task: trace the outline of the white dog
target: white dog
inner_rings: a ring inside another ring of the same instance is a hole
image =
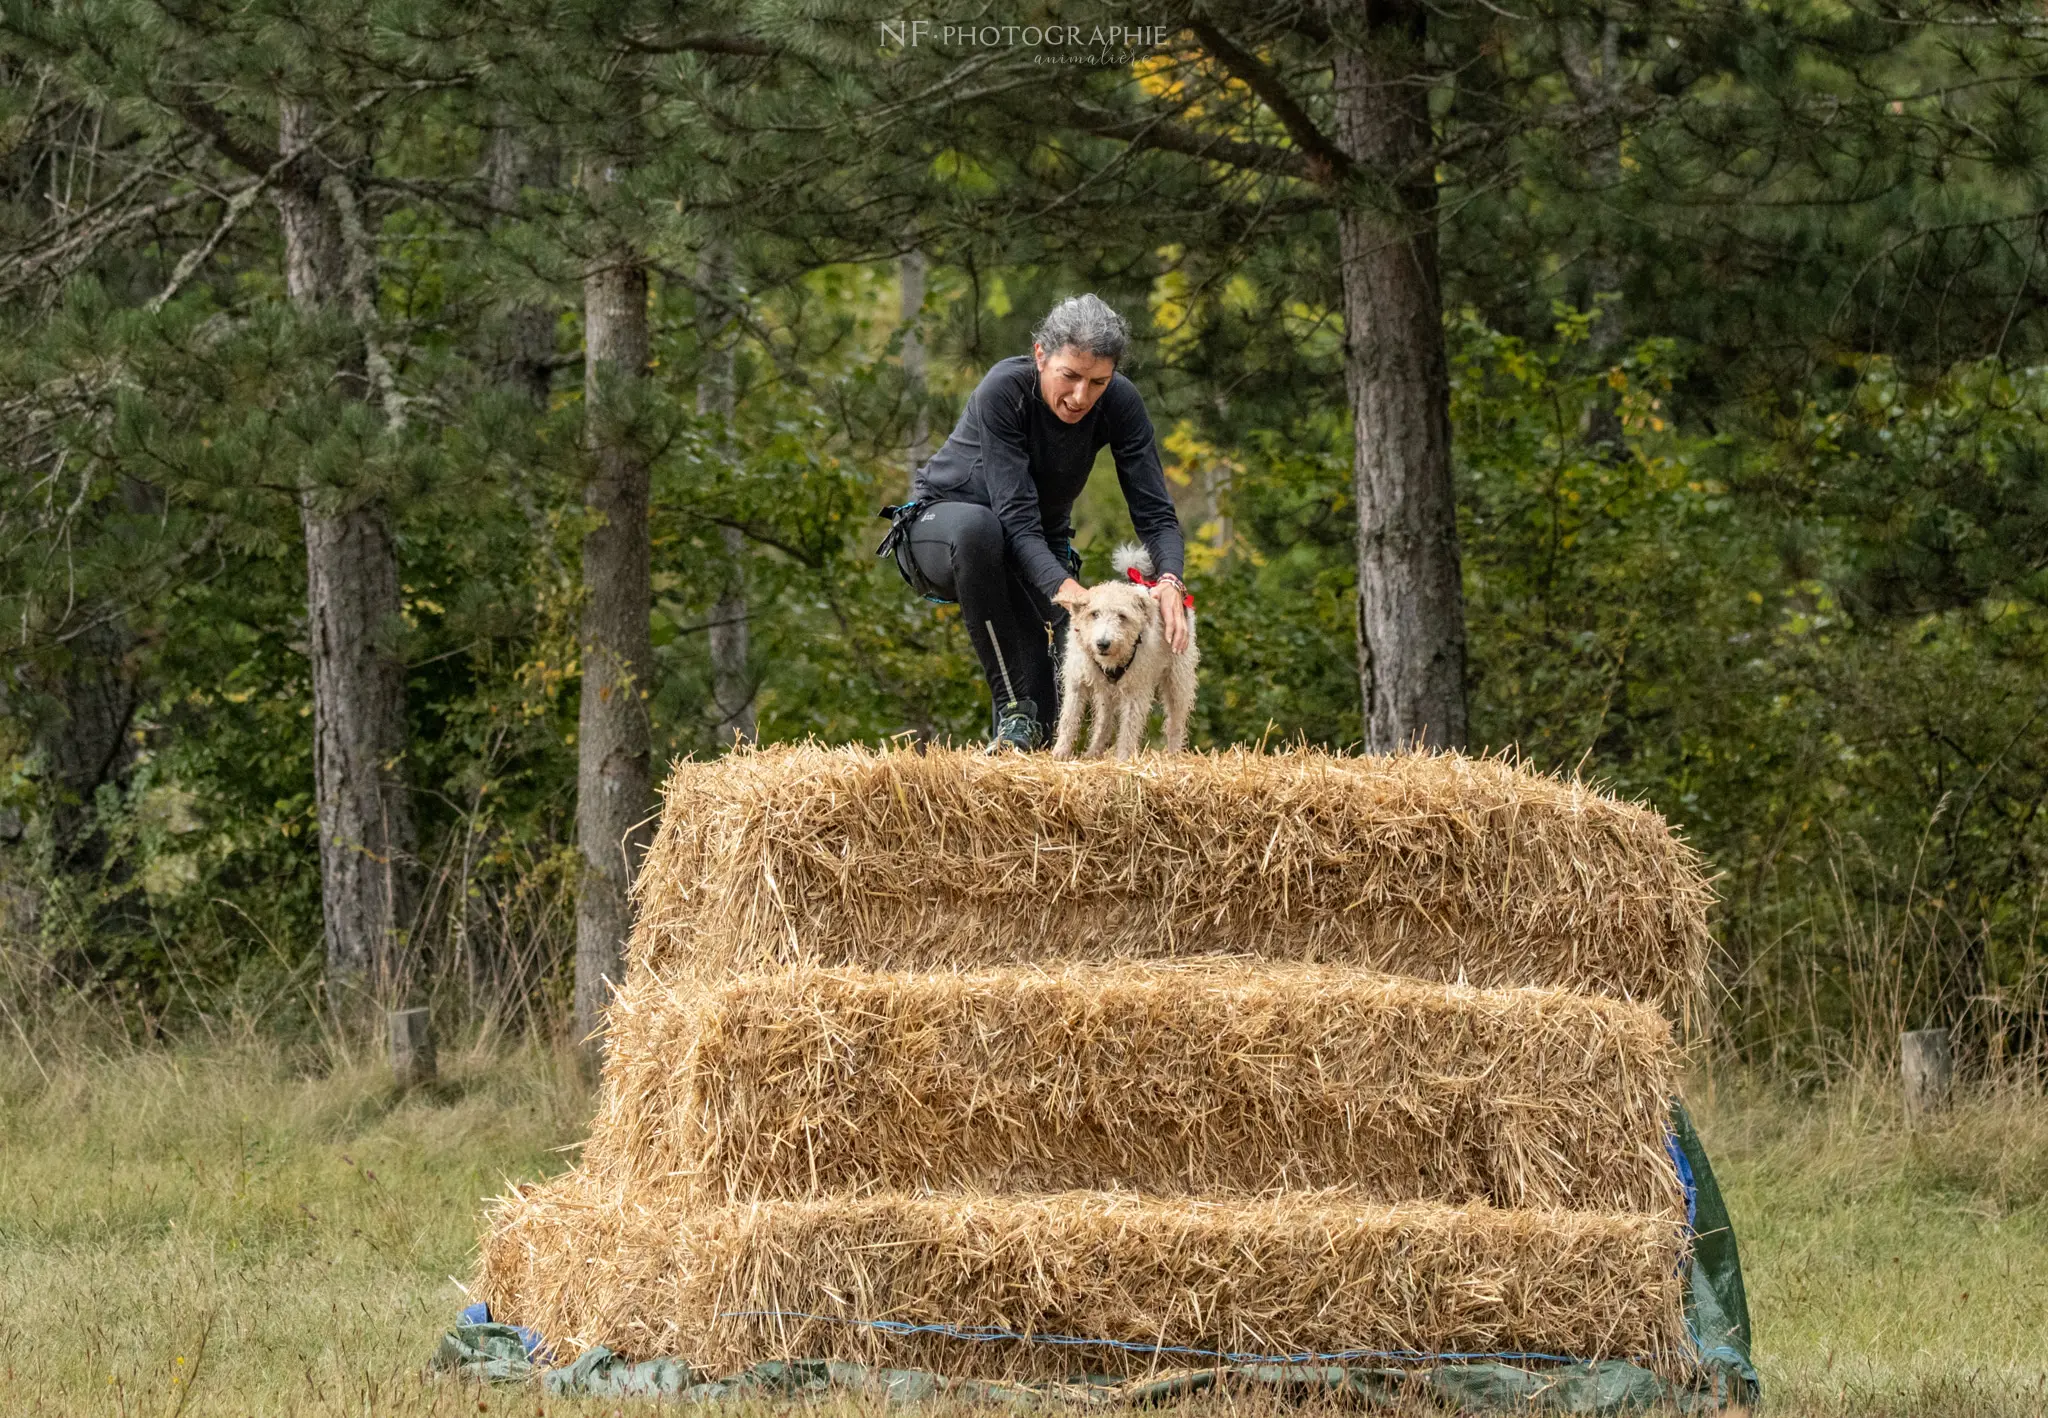
[[[1185,746],[1188,719],[1194,703],[1198,657],[1193,613],[1188,614],[1188,646],[1176,655],[1166,642],[1161,612],[1152,592],[1126,578],[1088,588],[1061,601],[1070,614],[1063,670],[1063,695],[1053,756],[1072,757],[1085,710],[1093,710],[1088,755],[1097,757],[1106,749],[1114,719],[1117,757],[1130,758],[1138,752],[1155,698],[1164,701],[1164,750],[1179,753]],[[1122,578],[1133,568],[1149,580],[1154,572],[1146,550],[1126,544],[1115,551],[1112,564]]]

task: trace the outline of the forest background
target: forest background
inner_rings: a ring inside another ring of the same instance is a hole
[[[1407,582],[1450,586],[1419,623],[1459,656],[1453,741],[1588,779],[1665,812],[1719,872],[1716,1047],[1802,1085],[1888,1063],[1900,1028],[1952,1026],[1968,1077],[2037,1085],[2048,1056],[2048,305],[2048,32],[2025,6],[1681,3],[1161,6],[1113,16],[1059,3],[930,23],[860,4],[313,0],[7,0],[0,27],[0,1008],[19,1039],[84,1015],[137,1039],[181,1039],[226,1020],[289,1039],[345,1028],[349,1000],[434,1003],[442,1020],[570,1038],[625,911],[618,857],[667,761],[759,741],[974,740],[988,707],[954,610],[921,603],[872,552],[881,522],[989,363],[1018,352],[1054,298],[1093,289],[1121,309],[1188,537],[1205,663],[1196,744],[1384,746],[1400,720],[1370,662]],[[1128,527],[1106,457],[1078,515],[1089,578]],[[1371,528],[1442,490],[1446,533],[1387,548]]]

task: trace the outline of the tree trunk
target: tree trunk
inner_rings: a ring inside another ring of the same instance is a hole
[[[1554,23],[1561,70],[1585,121],[1583,138],[1587,181],[1596,198],[1588,208],[1598,215],[1602,200],[1611,199],[1621,183],[1624,131],[1618,114],[1624,76],[1619,57],[1620,19],[1596,12],[1559,18]],[[1619,293],[1621,273],[1610,233],[1603,228],[1596,233],[1584,256],[1585,290],[1581,309],[1592,310],[1599,295]],[[1611,303],[1592,324],[1590,338],[1593,349],[1604,357],[1619,348],[1625,332],[1619,303]],[[1619,421],[1611,408],[1603,410],[1598,442],[1619,444]]]
[[[1373,751],[1462,747],[1466,742],[1465,641],[1460,562],[1450,464],[1447,369],[1439,294],[1435,184],[1431,166],[1427,88],[1421,81],[1426,12],[1418,2],[1376,7],[1362,43],[1340,45],[1334,60],[1337,139],[1362,170],[1362,180],[1348,186],[1339,221],[1347,388],[1354,419],[1358,586],[1357,652],[1368,745]]]
[[[130,659],[136,640],[124,617],[108,617],[69,644],[65,663],[46,686],[54,705],[34,737],[43,757],[52,867],[59,874],[95,878],[107,869],[110,843],[97,810],[97,791],[106,784],[125,789],[137,755],[131,729],[140,698]]]
[[[551,392],[557,309],[553,302],[521,303],[507,307],[488,336],[489,357],[501,385],[521,393],[545,411]],[[487,134],[482,167],[493,215],[501,221],[519,209],[524,188],[551,187],[556,183],[558,163],[553,149],[533,143],[526,128],[510,115],[503,115]]]
[[[756,739],[755,688],[749,666],[749,613],[745,577],[747,547],[744,535],[736,526],[721,528],[727,559],[726,583],[712,613],[708,641],[713,681],[714,735],[721,745]],[[697,412],[721,419],[720,444],[730,458],[731,422],[735,408],[735,351],[728,333],[731,313],[700,295],[698,328],[702,353],[697,391]],[[735,299],[731,251],[716,239],[707,244],[700,261],[700,285],[726,299]]]
[[[308,563],[308,636],[312,684],[316,803],[320,834],[323,921],[329,993],[338,999],[352,992],[389,993],[402,974],[402,949],[416,906],[414,832],[402,759],[406,743],[403,664],[392,638],[402,610],[396,554],[386,507],[376,497],[356,504],[307,480],[301,483],[299,502]],[[290,169],[278,188],[288,293],[295,304],[308,311],[349,308],[348,265],[341,218],[317,157],[309,152]],[[290,153],[317,124],[307,107],[287,101],[281,110],[280,147]],[[372,393],[365,352],[350,381],[364,398]]]
[[[595,522],[583,541],[577,832],[583,867],[577,906],[574,1024],[576,1040],[589,1041],[598,1031],[631,926],[630,885],[650,834],[650,727],[644,700],[650,657],[650,586],[649,469],[631,422],[649,359],[648,276],[637,254],[621,246],[584,279],[586,433],[593,466],[584,501]]]

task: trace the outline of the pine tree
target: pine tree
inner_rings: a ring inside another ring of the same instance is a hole
[[[584,279],[585,411],[592,467],[583,498],[592,523],[582,543],[583,605],[579,642],[581,685],[578,724],[577,835],[585,869],[577,896],[576,1035],[586,1039],[597,1031],[632,920],[627,891],[651,834],[647,825],[652,793],[645,678],[650,661],[649,467],[632,428],[650,356],[646,258],[622,235],[603,248]],[[585,158],[583,187],[603,191],[617,169],[600,154]]]
[[[309,653],[313,683],[314,768],[320,818],[322,898],[330,989],[370,986],[387,999],[400,972],[399,944],[414,922],[417,901],[415,832],[403,765],[406,747],[403,661],[389,637],[400,610],[399,572],[389,510],[380,497],[340,499],[308,475],[297,490],[308,566]],[[365,402],[375,402],[390,434],[404,430],[403,403],[377,332],[376,259],[352,165],[363,161],[315,100],[290,95],[277,102],[277,200],[283,236],[286,288],[293,303],[313,319],[339,312],[355,327],[354,346],[343,376]]]
[[[351,42],[367,25],[367,11],[342,4],[323,10],[169,10],[152,5],[92,4],[6,17],[13,40],[75,81],[149,113],[165,145],[182,155],[206,150],[237,176],[213,234],[183,255],[151,307],[160,309],[202,272],[203,263],[266,197],[275,205],[283,291],[308,331],[317,332],[338,364],[327,391],[306,406],[304,457],[291,476],[303,534],[327,973],[337,1003],[362,989],[387,996],[406,972],[405,942],[418,902],[413,810],[407,781],[403,659],[392,633],[399,614],[399,577],[389,509],[375,481],[337,475],[339,446],[370,451],[369,467],[379,466],[378,446],[403,438],[406,404],[379,329],[374,221],[363,186],[374,159],[378,108],[419,86],[368,60]]]
[[[652,405],[650,301],[663,235],[656,212],[695,204],[703,183],[701,157],[688,146],[694,111],[673,77],[658,72],[665,57],[764,61],[772,51],[713,9],[683,2],[563,9],[512,4],[500,9],[482,42],[492,53],[492,97],[507,120],[552,131],[579,154],[575,201],[555,225],[554,236],[580,273],[583,295],[585,441],[590,463],[582,491],[588,529],[582,539],[576,839],[582,868],[577,898],[574,1033],[579,1040],[595,1038],[631,925],[630,885],[651,834],[651,446],[661,419]],[[720,692],[741,701],[728,714],[746,714],[734,673],[735,650],[744,680],[744,610],[730,613],[737,626],[714,643],[713,657],[722,661]]]

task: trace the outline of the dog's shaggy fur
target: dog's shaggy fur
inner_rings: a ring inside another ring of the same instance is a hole
[[[1195,695],[1198,659],[1193,612],[1188,615],[1189,642],[1186,651],[1176,655],[1166,642],[1161,611],[1152,592],[1126,579],[1131,566],[1149,579],[1153,574],[1151,559],[1141,547],[1119,546],[1112,560],[1120,579],[1095,586],[1063,603],[1070,612],[1063,671],[1063,693],[1053,756],[1072,757],[1085,711],[1092,711],[1092,728],[1087,753],[1097,757],[1106,749],[1114,721],[1117,758],[1130,758],[1138,752],[1155,698],[1164,702],[1164,747],[1167,752],[1182,752]]]

